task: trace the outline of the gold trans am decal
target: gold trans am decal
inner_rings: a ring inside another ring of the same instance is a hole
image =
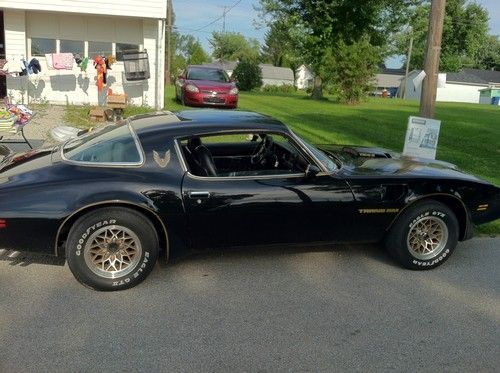
[[[153,158],[160,168],[166,168],[169,163],[171,159],[171,154],[169,149],[166,153],[165,151],[165,155],[163,158],[157,151],[153,151]]]
[[[399,212],[399,209],[397,208],[374,208],[370,209],[358,209],[358,212],[361,214],[376,214],[391,213],[395,213]]]

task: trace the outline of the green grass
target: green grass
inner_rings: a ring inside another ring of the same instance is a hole
[[[69,124],[83,129],[99,125],[99,123],[90,120],[90,111],[93,107],[89,105],[85,105],[81,106],[77,105],[67,105],[65,109],[64,121]],[[130,106],[125,109],[123,114],[125,118],[134,115],[139,114],[143,114],[152,111],[152,109],[148,107],[142,106]]]
[[[365,145],[385,147],[397,151],[402,151],[406,131],[408,116],[418,114],[418,102],[408,100],[372,98],[359,105],[348,105],[340,104],[328,99],[317,101],[309,99],[304,93],[284,94],[249,93],[243,92],[240,96],[239,109],[254,111],[270,115],[286,123],[298,134],[313,143],[332,143]],[[437,158],[454,164],[466,171],[500,186],[500,106],[454,103],[437,103],[436,117],[442,121]],[[173,111],[187,109],[175,101],[173,86],[166,89],[165,109]],[[500,219],[494,222],[480,227],[480,232],[486,234],[500,234]],[[131,115],[148,109],[131,107],[124,115]]]

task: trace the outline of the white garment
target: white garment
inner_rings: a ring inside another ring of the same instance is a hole
[[[52,58],[52,54],[45,54],[45,56],[47,67],[50,70],[54,70],[53,62]]]

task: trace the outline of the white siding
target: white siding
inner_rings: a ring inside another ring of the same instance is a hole
[[[294,80],[292,79],[274,79],[262,78],[263,86],[269,85],[272,86],[291,85],[294,85]]]
[[[42,70],[40,74],[21,77],[7,76],[8,95],[16,101],[30,102],[34,100],[47,101],[58,104],[104,104],[106,90],[110,88],[117,93],[127,93],[133,105],[145,105],[158,108],[163,107],[164,26],[161,31],[157,28],[165,22],[153,19],[143,19],[127,17],[106,17],[81,15],[77,16],[57,13],[29,12],[4,10],[6,45],[6,55],[9,60],[18,60],[24,56],[30,61],[30,37],[37,37],[90,41],[119,42],[137,44],[148,51],[151,76],[149,80],[129,82],[125,80],[123,62],[116,62],[108,73],[108,84],[102,92],[98,93],[96,85],[96,71],[90,60],[86,73],[82,73],[75,63],[72,70],[49,70],[44,57],[35,57],[41,62]]]
[[[26,56],[26,38],[25,11],[5,10],[4,13],[5,40],[6,42],[5,49],[6,47],[6,56],[13,56],[17,55]]]
[[[477,85],[472,85],[457,83],[447,82],[444,88],[437,88],[437,93],[436,100],[443,102],[455,102],[474,103],[478,103],[480,94],[478,90],[486,88],[485,86]],[[422,85],[415,89],[413,82],[413,80],[419,73],[414,71],[409,74],[408,79],[408,84],[406,88],[406,98],[409,99],[420,100]],[[404,77],[402,83],[404,86]]]
[[[126,16],[146,18],[166,18],[166,14],[167,0],[71,0],[0,0],[0,8],[9,9],[36,10],[73,13],[109,15]]]

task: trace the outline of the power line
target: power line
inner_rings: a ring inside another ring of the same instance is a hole
[[[195,32],[201,31],[202,30],[214,24],[222,19],[225,21],[225,17],[228,12],[229,12],[234,8],[240,3],[242,2],[242,0],[238,0],[231,6],[226,9],[228,10],[224,10],[223,14],[219,17],[213,21],[206,25],[195,30]]]

